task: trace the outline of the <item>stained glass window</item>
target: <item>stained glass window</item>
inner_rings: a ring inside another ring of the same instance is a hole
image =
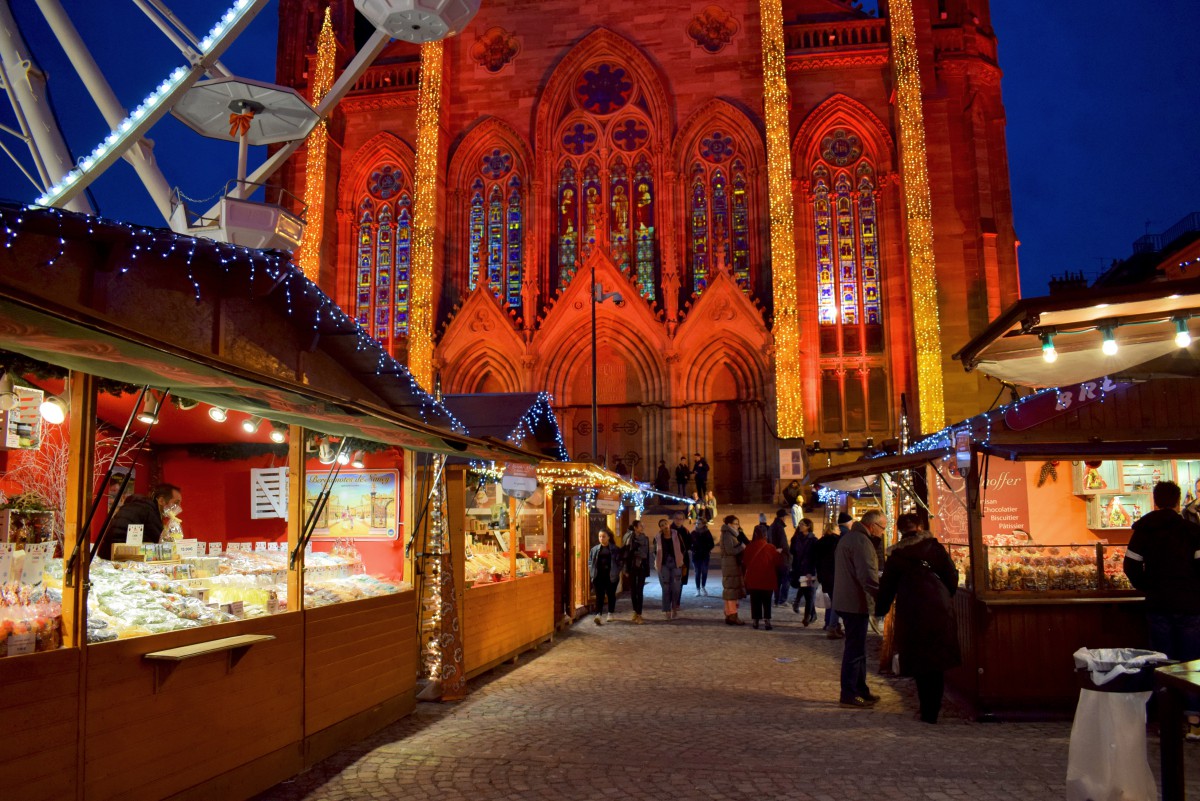
[[[484,199],[483,200],[484,186],[482,180],[477,178],[471,188],[471,195],[469,219],[469,289],[473,290],[478,283],[480,270],[481,248],[484,236],[485,222]]]
[[[597,247],[604,249],[614,264],[636,284],[640,295],[652,302],[656,296],[655,278],[657,254],[654,208],[656,200],[653,170],[649,156],[653,127],[645,112],[647,105],[634,75],[616,63],[599,62],[583,67],[577,77],[555,140],[559,146],[557,195],[558,215],[557,240],[550,251],[557,269],[553,271],[559,287],[565,286],[574,275],[577,265]]]
[[[356,264],[354,294],[354,319],[373,338],[389,344],[394,336],[407,336],[408,323],[411,259],[411,185],[406,175],[396,166],[385,164],[370,173],[365,183],[366,192],[358,204]]]
[[[467,216],[467,276],[469,289],[473,291],[482,279],[499,299],[510,307],[519,309],[521,305],[524,262],[524,211],[523,184],[513,156],[507,150],[497,147],[485,153],[475,165],[468,195]]]
[[[487,249],[488,257],[488,282],[494,294],[503,298],[500,274],[504,268],[505,223],[504,204],[503,194],[499,186],[493,186],[490,192],[487,215],[488,225],[487,231],[488,245]]]
[[[849,176],[842,171],[835,180],[837,244],[838,252],[838,276],[841,319],[844,324],[853,325],[859,321],[858,287],[855,248],[853,202],[850,196],[851,186]]]
[[[863,314],[865,321],[868,325],[879,325],[882,321],[879,267],[879,247],[877,231],[876,205],[872,169],[864,162],[858,169],[859,185],[859,225],[861,260],[862,266]]]
[[[739,286],[745,290],[750,289],[750,253],[748,179],[744,161],[737,154],[737,148],[731,135],[715,128],[700,138],[691,169],[690,192],[690,209],[689,264],[691,271],[691,291],[698,295],[710,284],[712,272],[719,268],[727,269]]]
[[[833,268],[831,228],[832,220],[828,181],[828,171],[820,165],[814,173],[814,204],[816,260],[818,283],[818,322],[822,325],[831,325],[837,322],[837,302]]]
[[[507,213],[507,262],[506,269],[507,291],[506,303],[510,306],[518,309],[521,305],[521,297],[523,265],[523,220],[520,179],[515,174],[508,182],[509,191]]]

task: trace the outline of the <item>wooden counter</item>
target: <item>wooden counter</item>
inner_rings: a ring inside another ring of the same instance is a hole
[[[1011,599],[981,600],[970,591],[960,588],[954,598],[964,664],[947,673],[947,685],[971,706],[979,719],[1018,718],[1070,718],[1078,699],[1079,688],[1074,673],[1073,653],[1080,648],[1146,647],[1148,640],[1143,607],[1138,598],[1034,599]]]
[[[4,725],[3,745],[0,749],[0,776],[9,777],[4,796],[23,801],[58,801],[75,798],[77,791],[77,740],[79,732],[81,652],[77,648],[0,658],[0,719]]]
[[[545,573],[497,583],[470,587],[465,590],[463,617],[463,644],[466,676],[472,678],[532,648],[551,637],[554,629],[554,580],[552,574]]]

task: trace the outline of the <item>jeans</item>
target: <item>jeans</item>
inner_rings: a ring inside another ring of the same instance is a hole
[[[627,580],[630,590],[630,596],[634,614],[639,615],[643,614],[645,577],[640,575],[636,576],[632,575],[628,575]]]
[[[607,597],[608,605],[609,614],[615,611],[616,588],[616,582],[611,580],[608,574],[598,574],[593,586],[596,594],[596,616],[603,614],[605,599]]]
[[[682,591],[682,573],[678,566],[672,565],[663,565],[659,572],[659,580],[662,591],[662,611],[667,612],[679,608]]]
[[[790,589],[790,582],[788,570],[784,569],[778,573],[778,584],[774,596],[774,600],[776,604],[781,605],[786,604]]]
[[[696,586],[698,590],[706,587],[707,579],[709,570],[710,558],[703,559],[695,558],[693,562],[693,568]]]
[[[1200,615],[1164,613],[1147,613],[1151,649],[1164,653],[1173,660],[1188,661],[1200,659]],[[1185,709],[1190,714],[1200,713],[1200,693],[1188,693],[1185,698]]]
[[[839,614],[831,608],[826,608],[825,613],[825,629],[836,629],[839,624]]]
[[[687,481],[677,482],[676,481],[678,490],[677,494],[679,497],[686,498]]]
[[[920,720],[927,723],[936,723],[940,711],[944,689],[944,673],[940,671],[931,671],[915,674],[915,680],[919,702]]]
[[[864,613],[850,613],[842,612],[841,617],[846,631],[840,677],[841,699],[848,700],[854,697],[866,697],[869,693],[866,682],[866,640],[868,621],[868,615]]]
[[[707,492],[707,474],[702,478],[699,474],[695,474],[695,480],[696,490],[698,498],[703,502]]]
[[[772,601],[772,590],[749,590],[749,591],[751,603],[751,615],[754,622],[763,619],[771,621]]]

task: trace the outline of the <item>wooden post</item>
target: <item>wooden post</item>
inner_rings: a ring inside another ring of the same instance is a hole
[[[295,550],[299,543],[305,520],[306,510],[305,496],[306,490],[305,470],[306,466],[305,441],[305,429],[300,426],[289,426],[289,448],[288,455],[289,481],[287,535],[288,544],[287,549],[289,554]],[[289,567],[287,579],[287,612],[301,611],[303,607],[303,573],[305,566],[304,552],[300,552],[294,564]]]
[[[90,532],[81,530],[86,518],[93,492],[96,426],[96,382],[93,376],[73,371],[70,375],[67,487],[64,512],[64,558],[70,555],[78,541],[83,540],[82,556],[76,561],[73,581],[64,580],[62,599],[64,647],[82,647],[86,644],[86,558]]]
[[[970,464],[966,480],[968,540],[970,544],[971,568],[976,597],[987,593],[990,589],[987,559],[982,533],[981,478],[979,466],[979,453],[972,448]]]
[[[517,577],[517,563],[516,559],[518,538],[520,535],[520,526],[517,517],[517,500],[509,495],[508,501],[509,515],[509,546],[510,576],[514,581]]]

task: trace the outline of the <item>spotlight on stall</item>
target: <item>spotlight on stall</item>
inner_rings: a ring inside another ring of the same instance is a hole
[[[333,445],[327,438],[319,442],[318,449],[318,461],[322,464],[329,465],[334,463],[336,456],[336,451]]]
[[[480,0],[355,0],[354,4],[360,13],[378,29],[385,32],[394,38],[417,44],[435,41],[459,34],[474,17],[479,10]]]
[[[0,411],[10,411],[18,405],[19,399],[16,393],[11,374],[6,371],[0,378]]]
[[[273,422],[271,424],[272,428],[268,436],[272,443],[281,444],[287,441],[287,428],[281,424]]]
[[[228,417],[228,413],[226,409],[221,407],[213,406],[208,409],[208,415],[214,422],[221,423],[225,423]]]
[[[357,469],[362,469],[364,466],[363,457],[364,459],[364,450],[356,450],[350,463],[351,466]]]
[[[350,455],[347,451],[343,450],[337,455],[336,460],[339,465],[345,466],[350,463]]]
[[[1191,345],[1192,339],[1189,331],[1187,318],[1177,318],[1175,321],[1176,328],[1175,343],[1179,348],[1187,348]]]
[[[1115,339],[1115,329],[1111,326],[1106,326],[1101,328],[1103,336],[1102,352],[1108,356],[1114,356],[1118,351],[1118,345]]]
[[[253,415],[242,422],[242,427],[245,432],[251,434],[257,433],[263,421],[261,416]]]
[[[42,403],[38,409],[43,419],[48,423],[58,425],[65,421],[68,407],[66,402],[57,396],[49,396]]]
[[[143,400],[142,406],[136,417],[138,421],[148,425],[153,425],[159,423],[158,408],[160,402],[153,392],[147,392]]]
[[[1057,360],[1058,356],[1053,340],[1053,336],[1049,333],[1041,334],[1042,352],[1043,359],[1047,363],[1053,363]]]

